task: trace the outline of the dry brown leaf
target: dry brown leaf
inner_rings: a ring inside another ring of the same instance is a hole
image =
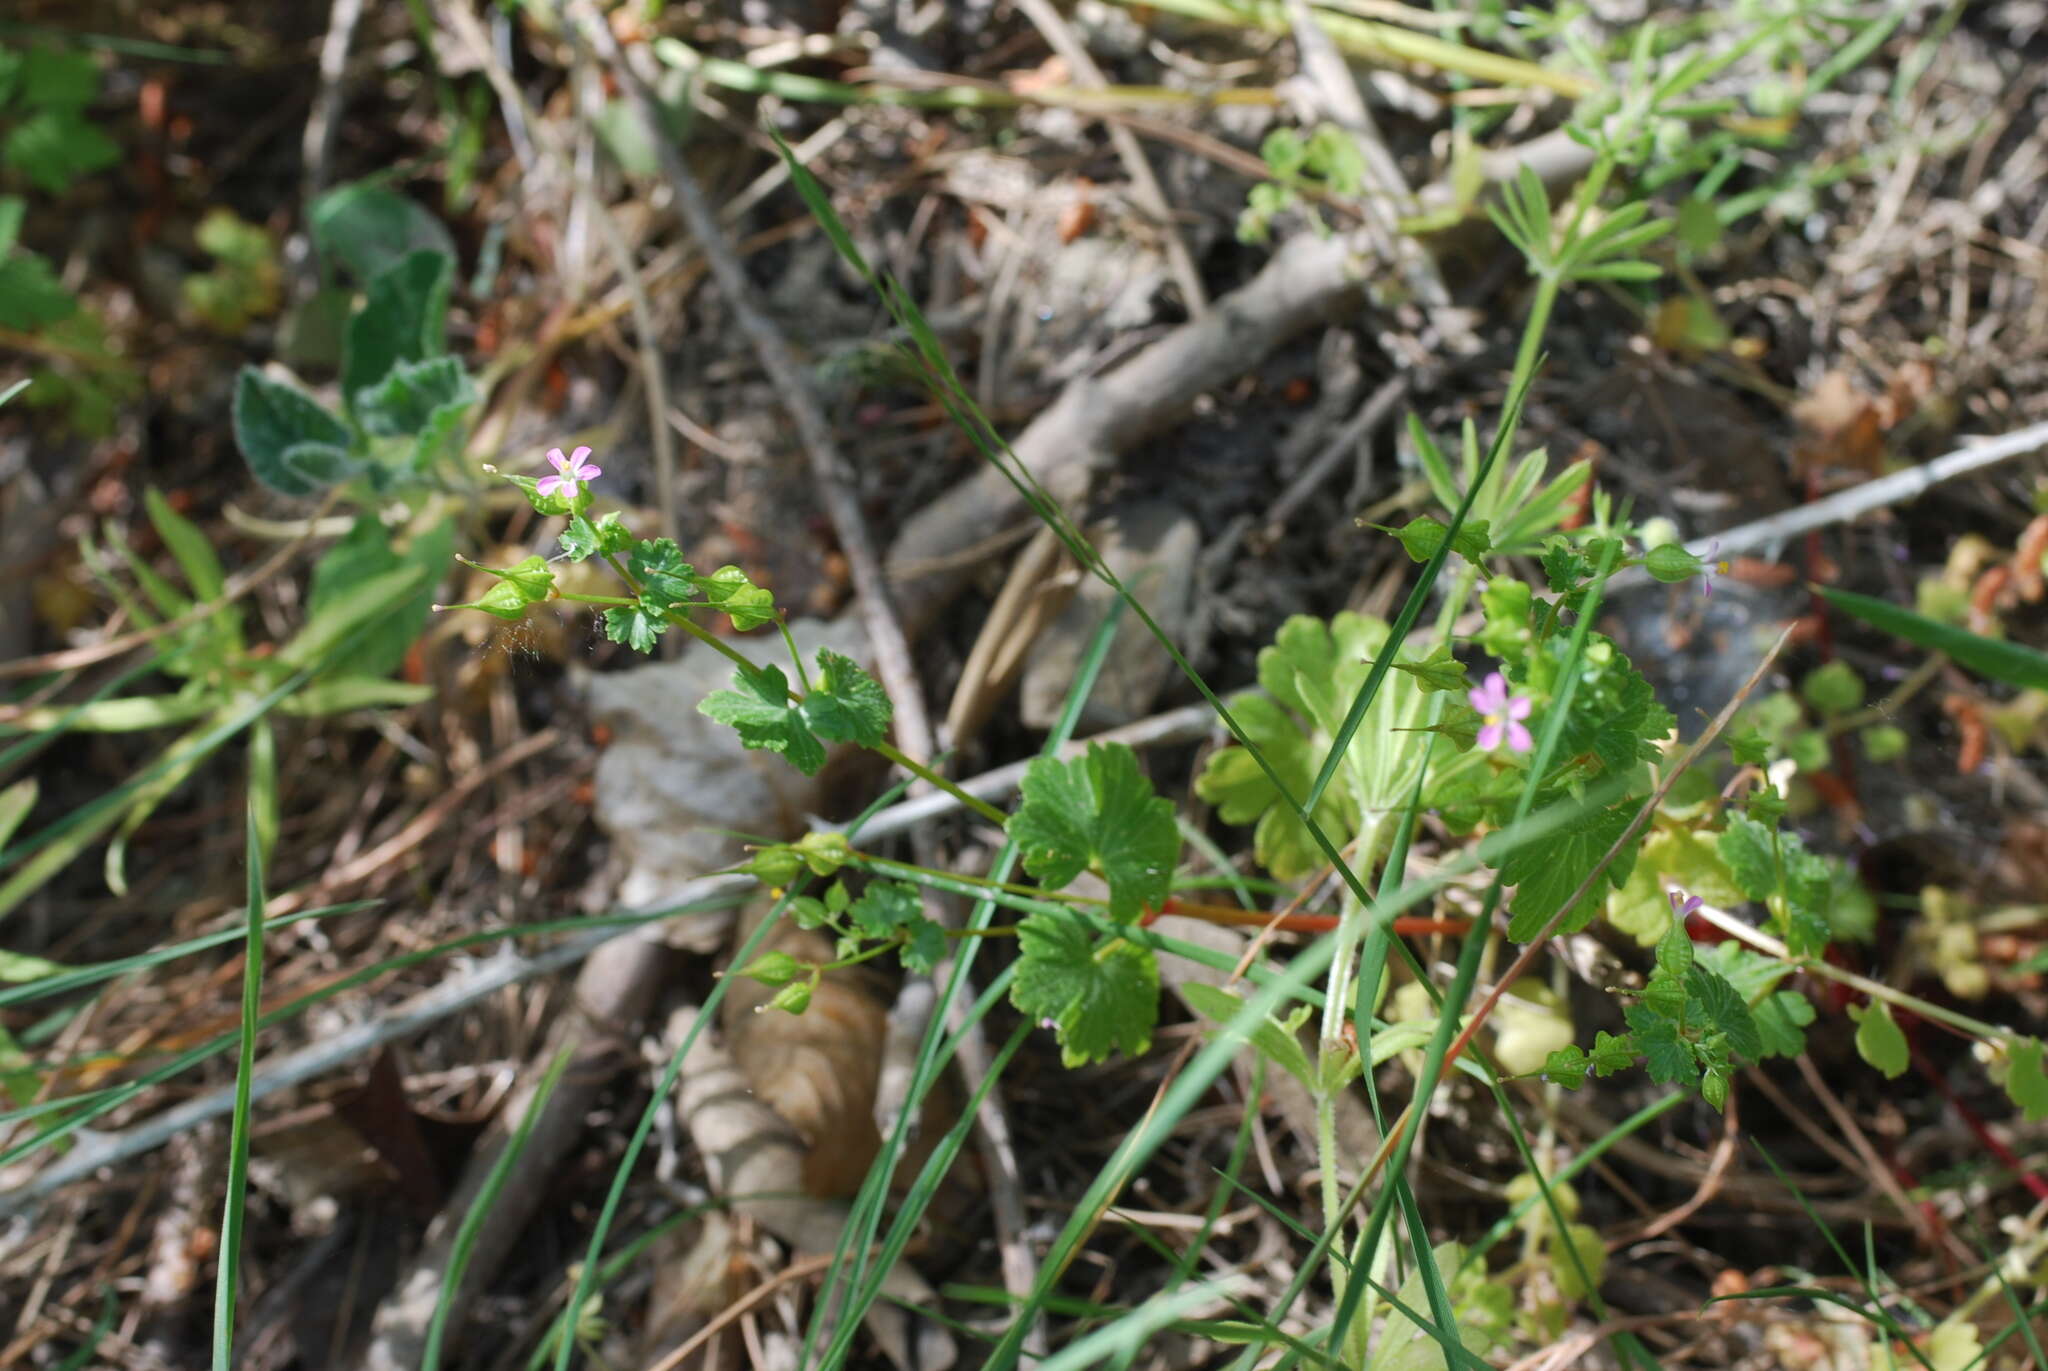
[[[1057,224],[1058,239],[1063,245],[1071,243],[1089,230],[1095,222],[1096,210],[1092,197],[1093,183],[1086,177],[1077,177],[1074,182],[1074,197],[1059,214]]]
[[[884,979],[864,966],[827,972],[801,1016],[764,1007],[775,991],[748,978],[736,978],[724,1002],[723,1023],[733,1058],[753,1083],[756,1095],[794,1129],[805,1145],[804,1182],[807,1193],[822,1198],[844,1198],[857,1192],[880,1149],[881,1140],[873,1115],[887,1023],[888,997]],[[912,1176],[958,1114],[948,1078],[928,1097],[921,1126],[899,1169],[899,1176]],[[804,962],[830,962],[836,957],[832,939],[783,921],[771,933],[758,952],[781,951]],[[742,924],[741,941],[766,911],[758,906]]]
[[[1049,57],[1037,67],[1027,70],[1005,73],[1003,77],[1004,84],[1013,92],[1021,96],[1028,96],[1045,90],[1062,88],[1071,84],[1071,72],[1065,60],[1057,55]]]
[[[1793,416],[1805,435],[1796,448],[1795,460],[1802,474],[1829,467],[1853,469],[1875,476],[1884,457],[1883,430],[1877,398],[1868,394],[1844,371],[1831,371],[1791,408]]]
[[[2029,603],[2038,603],[2044,596],[2044,558],[2048,558],[2048,514],[2042,514],[2031,521],[2018,539],[2012,563],[2014,583],[2020,598]]]
[[[1935,392],[1936,374],[1932,365],[1923,359],[1912,359],[1901,365],[1892,375],[1885,396],[1878,406],[1881,425],[1887,429],[1894,427],[1920,410]]]
[[[636,1364],[649,1367],[662,1361],[739,1298],[744,1286],[743,1273],[746,1255],[736,1242],[732,1222],[714,1209],[696,1223],[674,1230],[659,1240],[651,1255],[652,1281]],[[729,1330],[680,1363],[683,1369],[738,1364],[719,1344],[736,1336],[737,1330]]]

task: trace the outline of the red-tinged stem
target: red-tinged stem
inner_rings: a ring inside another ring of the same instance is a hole
[[[1171,897],[1159,911],[1147,911],[1140,922],[1147,927],[1162,914],[1178,914],[1220,925],[1270,927],[1286,931],[1310,933],[1326,933],[1336,930],[1340,916],[1305,914],[1273,913],[1189,902]],[[1462,934],[1470,930],[1470,920],[1461,918],[1397,917],[1393,922],[1393,930],[1397,936],[1423,936],[1435,934]]]
[[[1959,1097],[1924,1051],[1915,1043],[1911,1047],[1913,1061],[1923,1076],[1933,1084],[1984,1148],[2002,1164],[2015,1173],[2022,1184],[2039,1200],[2048,1201],[2048,1181],[2029,1169],[2026,1164],[2008,1145],[1991,1133],[1981,1118]]]

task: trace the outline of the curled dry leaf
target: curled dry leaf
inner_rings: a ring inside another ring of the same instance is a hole
[[[636,1364],[643,1366],[657,1365],[714,1319],[742,1295],[745,1252],[737,1242],[732,1222],[723,1214],[710,1209],[701,1220],[674,1230],[658,1241],[651,1256],[652,1279]],[[737,1334],[735,1329],[712,1339],[681,1366],[688,1367],[734,1366],[733,1350],[719,1345]]]
[[[1845,371],[1830,371],[1792,406],[1792,414],[1804,434],[1794,453],[1800,471],[1810,474],[1825,468],[1846,468],[1874,476],[1880,468],[1884,452],[1878,399],[1865,392]]]
[[[806,1150],[802,1173],[806,1192],[821,1198],[845,1198],[857,1192],[880,1149],[881,1139],[873,1117],[887,1024],[889,992],[883,977],[863,966],[827,972],[801,1016],[765,1007],[775,991],[749,978],[735,978],[724,1002],[723,1022],[732,1056],[751,1081],[757,1098],[775,1111],[801,1138]],[[958,1101],[946,1076],[928,1097],[917,1135],[898,1170],[899,1182],[915,1175],[934,1145],[957,1118]],[[759,952],[780,951],[806,963],[834,960],[833,940],[783,921],[771,933]],[[742,942],[767,911],[757,904],[743,917]]]
[[[760,1098],[759,1081],[742,1070],[729,1051],[710,1033],[699,1033],[685,1061],[676,1102],[677,1113],[707,1165],[714,1188],[732,1202],[732,1208],[802,1254],[831,1254],[845,1235],[846,1205],[802,1194],[806,1147],[793,1128]],[[936,1302],[931,1285],[906,1261],[899,1259],[882,1277],[883,1298],[869,1306],[862,1320],[893,1363],[904,1371],[948,1371],[958,1352],[946,1329],[905,1309]],[[666,1037],[673,1044],[687,1036],[698,1011],[685,1007],[671,1016]]]
[[[1057,229],[1058,239],[1063,245],[1071,243],[1089,230],[1095,222],[1096,210],[1092,196],[1093,184],[1087,177],[1076,177],[1073,186],[1073,198],[1062,210],[1058,218]]]
[[[2014,584],[2018,597],[2028,603],[2039,603],[2044,597],[2044,558],[2048,558],[2048,514],[2042,514],[2031,521],[2018,539],[2012,564]]]
[[[1961,738],[1957,759],[1957,774],[1968,775],[1976,771],[1985,759],[1988,742],[1988,730],[1979,705],[1970,696],[1950,692],[1942,701],[1942,710],[1955,721]]]
[[[2012,603],[2013,569],[2008,565],[2001,564],[1987,568],[1978,578],[1972,590],[1969,602],[1969,626],[1973,632],[1981,634],[1989,633],[1994,625],[1998,610]]]

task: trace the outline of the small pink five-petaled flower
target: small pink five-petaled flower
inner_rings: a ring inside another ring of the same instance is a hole
[[[1688,918],[1703,906],[1703,898],[1697,895],[1687,896],[1684,891],[1674,889],[1667,894],[1674,917],[1681,921]]]
[[[1730,560],[1719,557],[1720,540],[1716,539],[1711,542],[1706,556],[1703,560],[1702,575],[1704,594],[1710,598],[1713,593],[1716,576],[1729,574],[1731,567]]]
[[[544,496],[559,493],[565,498],[573,500],[579,492],[579,483],[592,481],[603,473],[599,467],[584,460],[592,453],[588,446],[579,446],[570,456],[565,456],[560,448],[550,449],[548,459],[556,470],[556,474],[543,477],[537,483],[537,492]]]
[[[1490,751],[1499,747],[1504,739],[1512,752],[1527,752],[1534,746],[1531,734],[1521,721],[1530,715],[1533,703],[1527,696],[1510,696],[1503,673],[1496,671],[1489,674],[1481,685],[1467,692],[1469,703],[1482,717],[1482,726],[1477,735],[1478,747]]]

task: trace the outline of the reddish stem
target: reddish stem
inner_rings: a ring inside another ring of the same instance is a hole
[[[1271,926],[1284,931],[1325,934],[1339,927],[1340,916],[1259,911],[1184,901],[1176,897],[1170,899],[1157,911],[1148,910],[1139,922],[1146,927],[1162,914],[1178,914],[1217,924],[1233,926]],[[1472,921],[1462,918],[1403,917],[1393,920],[1393,932],[1399,936],[1423,936],[1437,934],[1462,934],[1469,931]]]
[[[1956,1093],[1917,1042],[1911,1042],[1912,1058],[1916,1067],[1926,1079],[1931,1082],[1984,1148],[2016,1175],[2022,1184],[2039,1200],[2048,1201],[2048,1181],[2029,1169],[2025,1163],[2008,1145],[1991,1133],[1981,1118]]]

